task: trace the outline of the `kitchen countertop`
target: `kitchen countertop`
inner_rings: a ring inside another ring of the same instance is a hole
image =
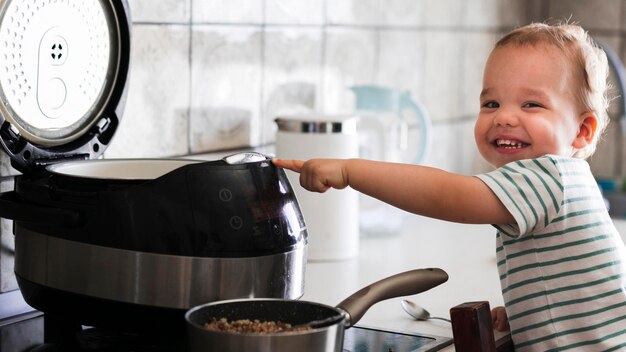
[[[449,308],[462,303],[476,301],[488,301],[492,308],[503,304],[496,265],[495,248],[495,229],[489,225],[471,225],[446,222],[414,215],[407,215],[402,232],[394,235],[374,237],[361,237],[359,254],[357,258],[341,261],[307,262],[304,300],[313,301],[335,306],[345,298],[365,286],[378,280],[407,270],[434,267],[441,268],[449,274],[449,280],[444,284],[417,295],[407,297],[425,308],[434,316],[449,318]],[[370,308],[357,325],[410,333],[452,337],[451,324],[440,320],[418,321],[412,319],[402,310],[400,303],[404,296],[377,303]],[[626,220],[614,220],[623,237],[626,232]],[[496,339],[504,337],[504,333],[494,332]],[[455,351],[452,345],[442,351]]]

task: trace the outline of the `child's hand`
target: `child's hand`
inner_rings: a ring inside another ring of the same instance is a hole
[[[275,165],[295,172],[300,173],[300,183],[306,190],[323,193],[330,188],[342,189],[348,186],[348,181],[346,169],[346,160],[334,159],[313,159],[305,161],[301,160],[290,160],[272,159]]]
[[[500,306],[492,309],[491,312],[492,321],[494,329],[501,332],[508,331],[510,328],[507,315],[504,307]]]
[[[274,158],[273,157],[272,161],[274,165],[278,167],[287,169],[295,172],[300,173],[305,162],[304,160],[286,160]]]

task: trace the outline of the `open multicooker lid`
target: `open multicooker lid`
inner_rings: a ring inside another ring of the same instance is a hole
[[[105,150],[117,127],[122,113],[127,81],[130,44],[130,21],[127,0],[0,0],[0,143],[11,158],[13,167],[24,173],[32,173],[51,163],[63,160],[96,158]]]

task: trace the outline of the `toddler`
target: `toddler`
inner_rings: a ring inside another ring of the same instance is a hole
[[[581,27],[569,24],[552,25],[533,24],[514,30],[497,42],[488,59],[484,72],[479,115],[475,125],[474,135],[480,154],[497,169],[481,175],[465,176],[423,166],[352,159],[274,160],[275,165],[298,172],[302,186],[310,191],[323,192],[330,188],[342,189],[349,186],[356,190],[413,213],[454,222],[493,224],[497,231],[496,243],[497,262],[505,305],[492,310],[494,327],[499,330],[510,329],[516,351],[613,351],[626,349],[626,249],[610,218],[586,159],[595,151],[597,142],[608,121],[606,96],[608,68],[605,53],[596,46]]]

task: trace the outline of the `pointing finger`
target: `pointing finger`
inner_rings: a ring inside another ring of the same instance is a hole
[[[296,172],[300,173],[302,169],[304,162],[303,160],[286,160],[274,158],[272,161],[275,166],[287,169]]]

